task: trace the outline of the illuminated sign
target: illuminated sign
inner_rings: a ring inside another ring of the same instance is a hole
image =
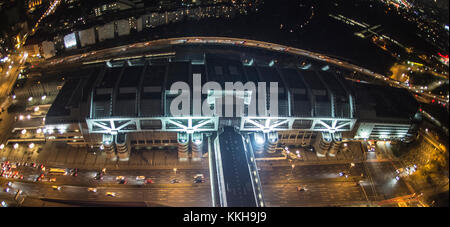
[[[75,49],[77,45],[76,36],[75,38],[75,33],[71,33],[65,36],[64,37],[64,44],[66,48],[67,49],[74,48],[75,46]]]

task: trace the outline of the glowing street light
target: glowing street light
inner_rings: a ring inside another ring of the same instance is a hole
[[[22,135],[26,134],[27,130],[25,129],[24,128],[21,132]]]
[[[29,97],[28,100],[30,103],[33,99],[33,97]]]
[[[13,146],[14,149],[18,149],[19,148],[19,144],[17,143],[16,142]]]
[[[34,143],[30,143],[28,147],[31,149],[32,149],[36,146],[35,145]]]
[[[6,145],[2,144],[0,146],[0,150],[3,150],[5,146]]]
[[[39,106],[38,106],[34,108],[34,112],[38,112],[39,110]]]

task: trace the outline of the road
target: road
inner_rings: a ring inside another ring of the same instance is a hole
[[[55,176],[47,175],[44,182],[33,183],[33,180],[42,173],[40,169],[31,167],[21,167],[17,169],[24,175],[24,179],[20,181],[10,181],[14,183],[10,188],[11,192],[3,192],[8,179],[0,178],[0,182],[2,185],[1,197],[9,196],[13,196],[18,189],[22,190],[24,195],[33,198],[42,198],[56,200],[68,200],[80,202],[84,202],[88,201],[92,202],[99,201],[100,203],[105,201],[110,202],[144,202],[148,206],[183,206],[206,207],[211,206],[209,175],[208,170],[177,170],[176,174],[173,170],[108,170],[102,181],[93,179],[96,173],[93,171],[88,171],[80,170],[78,176]],[[193,176],[200,173],[204,174],[206,182],[197,184],[193,183]],[[143,182],[136,180],[136,176],[142,175],[152,179],[154,183],[145,185]],[[116,176],[124,176],[128,183],[125,185],[120,185],[116,180]],[[106,196],[106,192],[115,192],[117,197],[110,197]],[[98,192],[90,192],[86,189],[90,187],[96,187]],[[177,179],[181,182],[177,184],[171,184],[171,179]],[[53,185],[61,186],[61,190],[59,191],[52,188]],[[56,182],[48,182],[48,178],[56,178]]]
[[[77,201],[72,204],[87,202],[94,204],[108,204],[104,202],[131,202],[140,203],[144,202],[148,206],[175,206],[198,207],[207,207],[211,206],[211,201],[209,197],[209,185],[204,185],[163,187],[139,188],[135,187],[131,188],[109,187],[97,187],[97,192],[92,192],[88,191],[88,187],[64,185],[59,191],[52,188],[51,185],[41,185],[33,183],[29,183],[15,182],[11,188],[13,190],[21,189],[23,192],[23,196],[51,200],[56,202]],[[117,193],[115,197],[106,196],[106,192],[112,192]]]
[[[220,136],[220,150],[223,169],[224,181],[226,189],[227,206],[232,207],[252,207],[256,206],[255,195],[252,186],[250,174],[244,151],[244,145],[241,136],[231,127],[225,127],[223,132]]]
[[[260,176],[267,206],[350,206],[354,205],[358,206],[373,205],[373,202],[405,195],[410,194],[406,186],[402,180],[395,182],[395,169],[390,162],[380,162],[373,161],[364,163],[355,163],[355,167],[350,167],[350,164],[310,165],[286,166],[266,167],[259,171]],[[350,177],[338,176],[341,171],[348,171]],[[306,188],[306,191],[297,191],[297,185]],[[359,186],[355,184],[358,180],[362,180]],[[364,177],[360,177],[362,172]]]

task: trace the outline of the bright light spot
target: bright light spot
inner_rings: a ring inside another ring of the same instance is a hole
[[[38,134],[42,132],[42,129],[38,128],[40,129],[37,129],[36,133],[38,133]]]
[[[23,120],[24,118],[23,114],[22,116],[21,114],[19,117],[19,120]]]
[[[35,107],[34,110],[35,112],[39,111],[40,107],[39,109],[39,106]]]
[[[33,99],[33,97],[29,97],[28,100],[30,103]]]
[[[24,128],[21,132],[21,134],[26,134],[27,130],[25,129]]]
[[[28,147],[31,149],[35,147],[35,144],[34,143],[30,143]]]
[[[102,145],[104,144],[100,145],[100,150],[104,150],[104,145]]]
[[[18,149],[19,148],[19,144],[17,143],[16,142],[13,146],[14,149]]]
[[[255,142],[258,144],[263,144],[265,142],[264,135],[259,133],[255,134]]]
[[[27,115],[27,119],[30,120],[31,116],[29,115]]]
[[[4,149],[5,145],[3,144],[0,145],[0,150]]]
[[[196,140],[195,139],[194,144],[198,145],[202,144],[202,140]]]
[[[40,98],[43,100],[47,99],[46,98],[46,95],[44,95]]]

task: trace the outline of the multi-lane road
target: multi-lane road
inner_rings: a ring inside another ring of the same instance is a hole
[[[94,179],[96,172],[80,170],[78,176],[53,176],[47,174],[43,181],[39,182],[33,182],[42,172],[39,168],[27,167],[19,167],[18,170],[24,175],[24,179],[19,181],[12,181],[12,186],[7,186],[8,179],[0,179],[2,190],[0,197],[11,199],[18,190],[22,190],[22,199],[27,198],[66,203],[73,205],[87,205],[88,202],[94,205],[112,205],[116,202],[122,203],[126,202],[130,205],[137,206],[199,206],[206,207],[211,206],[209,175],[207,170],[186,170],[182,169],[175,172],[171,170],[108,170],[102,181]],[[205,181],[202,183],[193,183],[193,177],[199,173],[205,175]],[[136,179],[137,176],[144,176],[153,180],[153,183],[147,184]],[[120,184],[115,178],[122,175],[127,180],[127,184]],[[116,193],[114,197],[105,195],[108,191]],[[88,188],[96,188],[97,192],[88,191]],[[171,183],[172,179],[177,179],[180,183]],[[61,190],[56,190],[51,186],[60,186]],[[50,183],[50,178],[56,178],[56,181]],[[10,189],[10,192],[5,192],[6,187]]]
[[[267,206],[330,206],[373,205],[375,202],[407,195],[412,194],[402,180],[398,181],[395,180],[395,168],[391,162],[383,162],[372,161],[364,163],[356,163],[352,168],[350,164],[308,165],[296,165],[276,166],[263,169],[259,171],[266,202]],[[304,191],[297,191],[298,186],[307,189]],[[347,173],[348,177],[338,175],[342,172]]]

